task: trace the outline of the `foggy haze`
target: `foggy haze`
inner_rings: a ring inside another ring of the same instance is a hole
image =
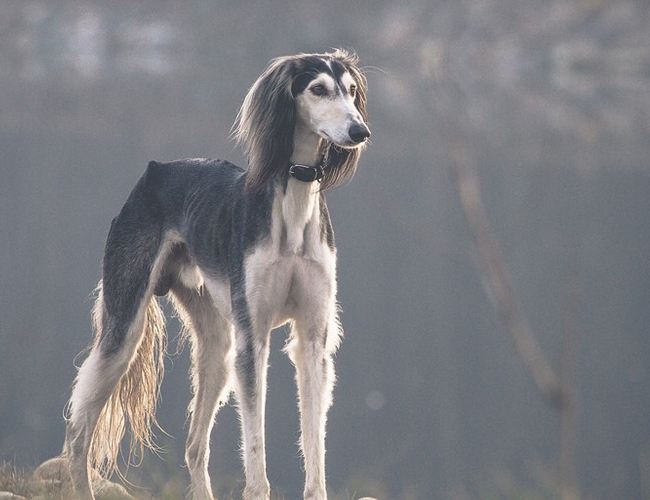
[[[327,195],[338,245],[339,298],[345,337],[336,358],[338,380],[328,421],[327,450],[328,487],[333,498],[423,499],[559,498],[561,415],[541,397],[492,303],[451,174],[459,143],[478,174],[483,201],[521,307],[550,366],[575,388],[575,467],[581,499],[650,499],[650,258],[650,166],[650,20],[647,3],[634,1],[486,0],[452,1],[269,2],[4,0],[0,14],[0,458],[30,468],[60,452],[64,434],[63,411],[75,373],[74,357],[90,343],[90,294],[97,283],[107,230],[148,161],[193,157],[223,158],[245,166],[244,157],[229,139],[231,124],[248,88],[273,57],[300,52],[324,52],[335,46],[355,49],[368,78],[371,143],[352,182]],[[287,333],[279,330],[272,337],[266,424],[269,479],[273,490],[289,499],[300,497],[302,486],[293,367],[280,351]],[[187,350],[169,358],[158,417],[171,438],[160,436],[165,455],[147,457],[140,482],[158,495],[172,476],[187,485],[182,459],[189,395]],[[243,475],[239,457],[239,426],[233,406],[222,409],[212,435],[211,476],[216,494],[239,496]],[[179,326],[169,317],[168,334],[173,352]]]

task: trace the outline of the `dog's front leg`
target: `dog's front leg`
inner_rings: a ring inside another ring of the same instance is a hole
[[[244,466],[246,478],[246,484],[243,494],[243,500],[268,500],[270,496],[270,487],[266,472],[264,425],[266,392],[266,380],[269,351],[269,328],[257,330],[251,329],[239,329],[236,334],[236,356],[235,367],[237,382],[237,388],[236,392],[239,404],[242,432],[242,449]]]
[[[338,341],[339,327],[333,311],[329,321],[319,321],[314,318],[297,319],[294,325],[293,339],[287,351],[296,369],[296,377],[298,389],[301,432],[300,444],[304,460],[305,476],[304,499],[323,500],[327,499],[325,469],[325,439],[327,411],[331,405],[335,376],[332,355]]]

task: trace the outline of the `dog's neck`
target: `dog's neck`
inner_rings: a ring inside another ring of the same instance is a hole
[[[287,229],[287,244],[293,251],[302,246],[303,233],[308,222],[319,215],[319,192],[320,184],[316,182],[303,182],[289,176],[282,201],[282,216]],[[290,159],[290,163],[311,166],[315,166],[321,164],[323,156],[322,149],[324,144],[321,138],[307,127],[299,123],[296,126],[294,134],[294,149]]]
[[[321,137],[300,121],[297,122],[294,133],[293,151],[290,157],[290,163],[308,166],[317,166],[322,163],[324,154],[323,149],[325,142]],[[295,195],[304,198],[315,198],[319,191],[320,185],[317,181],[311,182],[302,182],[290,176],[288,180],[287,191],[291,190]]]
[[[324,141],[321,137],[300,121],[295,125],[293,145],[293,151],[290,158],[291,163],[309,166],[319,166],[322,162]]]

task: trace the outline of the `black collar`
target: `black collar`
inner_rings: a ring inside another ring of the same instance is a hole
[[[289,175],[302,182],[311,182],[316,181],[320,182],[324,177],[326,165],[322,164],[315,167],[290,163],[289,168]]]

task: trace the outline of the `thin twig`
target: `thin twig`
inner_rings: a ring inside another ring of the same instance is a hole
[[[545,359],[543,352],[538,344],[517,300],[510,275],[504,263],[504,259],[498,243],[492,233],[482,200],[478,178],[475,169],[471,163],[466,149],[462,143],[457,142],[452,145],[452,175],[476,250],[479,270],[497,313],[512,338],[516,350],[544,399],[555,408],[562,408],[566,402],[566,394],[558,377]]]

